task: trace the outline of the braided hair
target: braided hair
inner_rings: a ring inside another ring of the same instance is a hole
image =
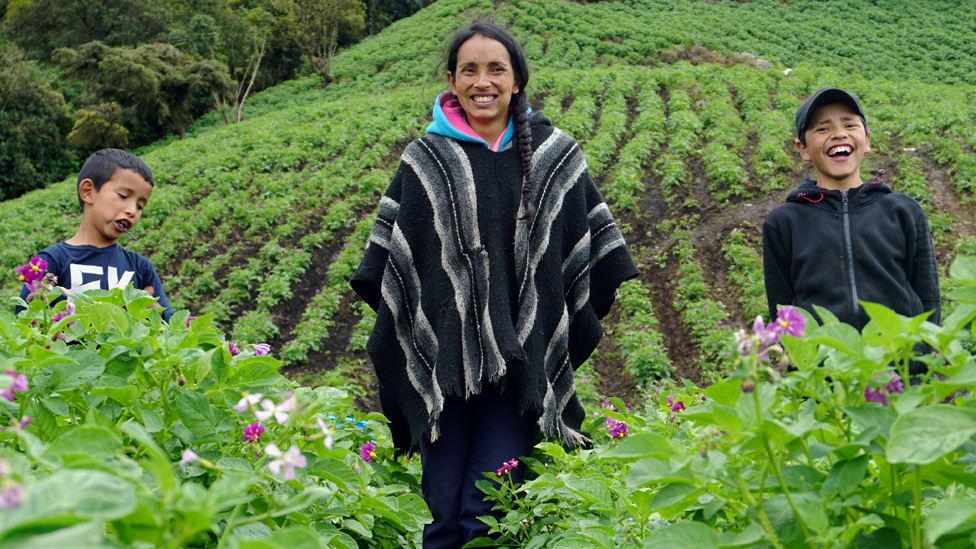
[[[522,47],[507,30],[488,22],[479,22],[460,30],[454,37],[448,49],[445,64],[452,77],[456,77],[458,51],[466,41],[477,35],[483,36],[501,43],[506,49],[510,57],[516,84],[519,88],[519,92],[513,95],[509,107],[509,114],[513,122],[521,159],[523,175],[521,191],[521,202],[518,222],[531,223],[534,218],[536,209],[530,198],[534,184],[532,176],[532,137],[527,110],[529,109],[527,95],[525,88],[529,80],[528,64]]]

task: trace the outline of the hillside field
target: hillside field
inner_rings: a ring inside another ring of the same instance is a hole
[[[119,242],[152,260],[177,311],[167,323],[149,308],[154,300],[139,289],[86,292],[49,305],[60,290],[41,286],[30,303],[19,302],[15,270],[40,278],[24,264],[38,251],[73,234],[80,220],[74,182],[70,179],[0,204],[0,299],[10,304],[0,317],[0,547],[115,547],[181,549],[339,549],[419,547],[431,514],[421,492],[422,459],[397,450],[375,397],[375,378],[364,347],[375,316],[348,287],[374,221],[374,212],[406,145],[423,133],[445,77],[435,68],[451,32],[484,15],[510,26],[530,57],[530,106],[581,142],[591,173],[620,224],[642,275],[621,287],[597,352],[575,374],[587,445],[540,439],[529,454],[494,465],[477,485],[504,515],[481,518],[499,538],[473,545],[517,548],[694,549],[966,549],[976,546],[976,324],[976,79],[975,2],[942,0],[754,1],[632,0],[586,3],[557,0],[441,0],[337,55],[333,82],[311,77],[289,81],[249,98],[244,122],[227,126],[212,112],[189,127],[186,139],[167,138],[138,151],[154,171],[157,186],[132,240]],[[944,292],[941,326],[865,303],[871,322],[860,332],[825,316],[822,326],[788,309],[789,322],[752,322],[765,312],[760,228],[766,215],[813,168],[801,162],[793,143],[794,111],[809,94],[827,85],[852,90],[865,106],[872,150],[861,165],[865,180],[883,170],[889,186],[916,199],[928,213]],[[927,362],[928,373],[909,377],[913,359]],[[526,470],[524,483],[512,483],[512,466]],[[933,353],[917,356],[920,342],[932,344]]]
[[[792,144],[793,113],[804,97],[823,85],[841,86],[858,93],[867,111],[873,151],[864,161],[864,178],[884,168],[889,185],[924,204],[944,271],[956,254],[976,252],[973,197],[976,185],[976,44],[970,39],[976,7],[970,2],[754,2],[750,3],[643,0],[582,4],[552,0],[498,2],[443,0],[338,55],[331,85],[313,78],[291,81],[253,97],[247,121],[226,127],[205,116],[183,141],[167,141],[142,151],[157,180],[156,191],[136,232],[141,240],[121,244],[151,258],[175,307],[198,316],[208,314],[240,344],[268,342],[288,371],[304,380],[332,370],[332,382],[347,384],[368,400],[371,374],[363,348],[373,316],[353,295],[347,282],[362,253],[376,203],[392,175],[404,145],[424,132],[433,99],[445,84],[434,71],[447,36],[461,24],[483,14],[509,25],[526,48],[533,72],[528,86],[532,107],[582,142],[591,172],[622,225],[642,276],[626,285],[607,324],[607,336],[591,362],[603,394],[633,397],[638,387],[665,377],[710,383],[729,370],[733,330],[766,311],[762,285],[760,227],[765,215],[810,168],[802,164]],[[71,180],[0,205],[0,264],[9,273],[41,248],[71,235],[80,218]],[[12,276],[4,279],[3,297],[14,296],[19,289]]]

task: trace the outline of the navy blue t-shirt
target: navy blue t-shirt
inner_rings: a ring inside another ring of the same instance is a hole
[[[149,260],[137,253],[123,249],[116,243],[106,247],[87,245],[76,246],[61,242],[41,251],[37,255],[48,263],[46,272],[52,273],[57,277],[58,285],[73,293],[94,289],[106,290],[131,286],[141,289],[151,286],[160,306],[164,308],[163,316],[167,321],[174,312],[163,290],[160,278]],[[29,293],[25,285],[20,296],[25,300]]]

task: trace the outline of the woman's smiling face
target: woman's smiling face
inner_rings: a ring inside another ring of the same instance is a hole
[[[503,44],[493,39],[480,35],[475,35],[460,46],[457,56],[457,60],[453,76],[449,70],[447,76],[451,90],[458,99],[472,128],[488,142],[492,143],[505,131],[509,117],[509,107],[513,94],[519,93],[519,85],[516,81],[509,53]]]

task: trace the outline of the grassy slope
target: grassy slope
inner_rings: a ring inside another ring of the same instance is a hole
[[[202,120],[187,140],[155,147],[144,155],[160,182],[138,232],[141,241],[123,244],[152,258],[174,303],[198,313],[211,313],[241,341],[272,341],[288,364],[314,369],[361,361],[363,332],[368,326],[345,283],[368,233],[371,213],[405,143],[421,133],[442,80],[430,77],[447,34],[474,14],[495,14],[525,44],[533,70],[533,106],[582,141],[594,174],[626,227],[634,255],[645,269],[640,283],[627,291],[650,296],[609,321],[610,333],[595,362],[602,372],[618,371],[627,355],[663,344],[661,370],[673,362],[679,374],[695,378],[721,361],[730,333],[726,328],[756,313],[757,264],[737,260],[757,245],[757,226],[783,193],[804,171],[792,150],[791,116],[800,100],[822,84],[847,86],[861,95],[869,114],[876,152],[867,158],[864,171],[884,166],[897,190],[912,194],[928,207],[941,253],[949,257],[957,246],[973,249],[972,192],[976,184],[976,161],[970,151],[976,138],[976,47],[963,31],[976,14],[973,3],[904,1],[885,11],[866,1],[779,4],[640,1],[583,5],[552,0],[497,4],[467,0],[444,0],[337,56],[336,82],[322,89],[313,78],[287,83],[253,98],[247,122],[227,128]],[[0,204],[0,263],[10,272],[33,252],[71,234],[79,219],[71,181]],[[723,54],[747,51],[794,72],[714,65],[655,65],[659,50],[694,42]],[[636,309],[654,312],[635,341],[631,320]],[[723,255],[734,229],[745,248]],[[8,278],[2,292],[11,296],[18,287]]]

